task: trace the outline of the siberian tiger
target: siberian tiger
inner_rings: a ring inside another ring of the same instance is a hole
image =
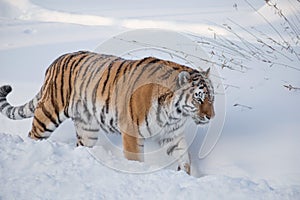
[[[200,71],[172,62],[152,57],[148,57],[138,60],[127,60],[116,56],[99,54],[85,51],[64,54],[54,61],[46,71],[44,83],[37,95],[30,101],[24,105],[15,107],[9,104],[6,97],[12,90],[11,86],[7,85],[0,87],[0,109],[1,113],[11,119],[20,119],[33,117],[32,127],[28,137],[38,140],[48,138],[55,129],[67,118],[71,118],[75,125],[77,136],[77,145],[81,145],[91,147],[96,143],[100,129],[108,133],[118,133],[122,135],[123,150],[126,159],[143,161],[143,155],[144,139],[151,138],[167,149],[167,155],[178,158],[178,170],[183,170],[190,174],[190,161],[189,156],[186,152],[187,146],[184,136],[184,125],[189,118],[193,119],[196,124],[206,124],[214,115],[214,90],[209,77],[209,71]]]

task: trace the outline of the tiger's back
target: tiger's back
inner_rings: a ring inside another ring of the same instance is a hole
[[[200,84],[197,91],[207,94],[206,98],[201,98],[202,104],[198,104],[200,114],[201,106],[203,111],[208,107],[205,114],[209,120],[214,114],[212,104],[212,99],[208,93],[212,93],[212,86],[205,74],[191,68],[172,62],[150,57],[138,60],[127,60],[114,56],[81,51],[64,55],[55,60],[47,70],[44,83],[39,93],[28,103],[18,107],[11,106],[6,100],[6,96],[9,92],[9,86],[0,87],[0,108],[2,113],[13,119],[19,119],[33,116],[32,130],[28,133],[31,138],[38,139],[46,138],[67,118],[72,118],[75,124],[78,141],[78,145],[92,146],[96,143],[100,129],[108,133],[122,133],[124,153],[128,159],[143,160],[143,139],[155,136],[160,144],[167,144],[172,146],[173,142],[164,141],[176,141],[176,138],[181,138],[183,131],[183,127],[188,116],[196,111],[187,108],[195,106],[194,98],[195,84]]]

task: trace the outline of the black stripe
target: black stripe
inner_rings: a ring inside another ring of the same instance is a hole
[[[88,122],[91,121],[91,114],[88,109],[87,104],[87,102],[83,101],[83,110],[84,108],[83,113],[86,115],[87,119]]]
[[[76,67],[77,67],[78,65],[79,69],[76,74],[74,82],[75,86],[78,81],[81,83],[82,81],[83,80],[78,77],[82,76],[82,72],[81,74],[82,70],[84,70],[86,65],[87,66],[90,65],[90,60],[94,60],[95,58],[95,54],[89,54],[87,59],[83,61],[85,62],[81,63],[80,64],[79,66],[79,62]]]
[[[61,84],[60,88],[61,86],[60,91],[60,95],[62,107],[63,106],[65,105],[64,94],[64,90],[65,86],[64,84],[65,80],[64,82],[65,75],[65,71],[66,67],[64,66],[68,65],[69,62],[71,58],[70,55],[67,60],[65,62],[63,67],[62,68],[61,77],[60,86]]]
[[[64,62],[64,64],[62,68],[61,77],[61,89],[60,87],[61,93],[61,100],[63,107],[64,105],[64,92],[63,88],[65,87],[64,84],[64,78],[65,70],[67,70],[67,67],[70,62],[70,60],[75,56],[73,55],[68,55],[68,57]],[[69,76],[67,75],[67,77],[71,77]]]
[[[76,132],[76,136],[78,140],[81,140],[83,138],[77,133]]]
[[[0,108],[0,112],[1,111],[6,107],[11,105],[7,102],[5,103],[3,103]]]
[[[68,111],[68,107],[66,106],[64,110],[64,114],[68,119],[70,117]]]
[[[13,108],[11,105],[8,109],[7,107],[6,114],[6,116],[9,117],[11,112]],[[0,111],[2,111],[1,108]]]
[[[130,113],[130,116],[132,121],[134,121],[134,118],[132,105],[133,101],[132,103],[132,96],[129,101],[129,107],[130,111],[129,109]]]
[[[160,64],[158,65],[154,68],[152,69],[154,69],[148,76],[148,78],[152,76],[158,71],[162,68],[163,65]],[[157,60],[154,60],[148,64],[154,64],[159,62],[163,60],[155,59]]]
[[[78,140],[79,145],[77,144],[78,147],[80,144],[80,146],[84,146],[83,142],[80,140]]]
[[[134,75],[136,70],[138,70],[140,66],[141,65],[149,60],[154,59],[151,57],[146,57],[146,58],[134,61],[131,61],[130,67],[136,66],[135,67],[131,72],[129,76],[130,77]]]
[[[106,111],[107,115],[109,112],[109,108],[110,94],[110,87],[109,89],[108,96],[105,102]]]
[[[166,144],[164,143],[168,143],[174,140],[173,139],[173,138],[165,138],[159,141],[160,146],[161,145]]]
[[[181,68],[177,66],[172,66],[173,70],[177,71],[178,70]]]
[[[70,97],[72,90],[72,81],[71,83],[73,74],[73,68],[76,67],[79,62],[82,62],[80,61],[88,56],[86,55],[81,55],[81,58],[78,60],[75,59],[71,62],[70,67],[70,73],[69,80],[68,84],[69,92],[67,95],[67,100],[66,107],[64,108],[68,108],[70,99]],[[65,110],[65,114],[67,117],[66,113],[67,113]],[[75,58],[75,55],[74,56]]]
[[[158,103],[156,115],[156,119],[159,123],[160,127],[162,123],[163,123],[160,117],[161,109],[162,105],[160,103],[158,99]]]
[[[24,114],[24,108],[25,106],[24,105],[18,108],[18,113],[20,117],[24,118],[28,117]]]
[[[144,137],[141,132],[140,129],[139,119],[137,117],[136,122],[137,128],[139,136],[141,136],[143,139]]]
[[[106,112],[107,114],[109,110],[110,92],[110,88],[109,86],[108,92],[108,96],[105,102]],[[96,68],[96,69],[95,75],[93,71],[92,73],[92,76],[90,76],[88,80],[87,86],[88,88],[88,85],[92,78],[91,77],[96,75],[97,73],[98,75],[98,73],[101,68],[102,67],[100,67]],[[85,99],[87,102],[87,91],[89,90],[85,90]],[[96,104],[96,99],[94,98],[97,96],[94,96],[93,99],[95,99],[95,101],[93,101],[93,104]],[[103,58],[96,60],[96,62],[103,59]],[[98,88],[99,87],[95,87],[94,89]],[[95,89],[94,92],[96,93]],[[101,81],[101,78],[100,79]],[[100,84],[100,81],[99,82]],[[103,93],[102,94],[103,96]]]
[[[99,130],[99,129],[85,128],[81,128],[85,131],[94,132],[98,132]]]
[[[35,110],[35,107],[32,99],[29,103],[29,109],[33,114]]]
[[[15,112],[17,108],[18,107],[13,107],[10,113],[10,117],[11,119],[15,119]]]
[[[84,55],[79,55],[81,56],[80,59],[75,59],[71,62],[70,66],[70,70],[69,85],[70,92],[69,96],[71,93],[72,85],[71,80],[72,82],[72,76],[74,75],[73,72],[76,67],[77,67],[80,62],[88,56],[88,54]],[[73,55],[72,58],[77,57],[79,56],[77,55]]]
[[[130,71],[131,73],[131,69],[135,62],[134,61],[130,61],[126,67],[125,68],[123,72],[123,83],[125,83],[126,79],[125,80],[127,74],[127,77],[130,77],[131,75]],[[126,75],[127,70],[128,72]]]
[[[56,101],[54,100],[53,93],[53,89],[49,90],[51,91],[50,97],[51,95],[50,99],[51,97],[51,104],[53,105],[54,111],[56,115],[56,117],[58,121],[59,125],[62,121],[60,119],[59,112],[59,108]]]
[[[137,82],[144,73],[145,71],[148,67],[153,65],[161,61],[161,60],[154,58],[154,60],[152,60],[146,64],[144,63],[143,69],[142,69],[140,73],[135,80],[133,86],[134,87]],[[145,62],[149,60],[149,59],[145,60],[143,61]],[[150,77],[149,75],[148,78]]]
[[[36,128],[34,130],[35,132],[33,134],[34,137],[40,140],[42,140],[48,138],[48,136],[43,136],[37,135]],[[40,130],[40,129],[39,128],[39,130]]]
[[[106,58],[101,55],[97,55],[99,56],[95,56],[95,59],[85,67],[85,71],[83,72],[82,77],[85,77],[90,67],[96,66],[94,69],[95,71],[95,69],[99,69],[100,68],[101,70],[101,67],[97,67],[97,66],[96,63],[100,61],[103,62],[101,61],[106,60],[104,59]]]
[[[179,143],[178,141],[178,143],[172,146],[167,149],[167,153],[168,155],[172,154],[174,150],[178,147]]]
[[[136,84],[145,72],[148,67],[153,65],[161,61],[161,60],[154,58],[153,59],[155,60],[152,60],[146,64],[144,63],[144,65],[140,73],[135,79],[133,84],[132,85],[131,90],[131,94],[132,92],[135,88],[135,86]],[[146,59],[142,62],[144,62],[145,62],[152,58],[153,57],[150,57]],[[149,75],[148,78],[150,77]]]
[[[57,62],[58,62],[62,59],[63,59],[64,56],[67,56],[65,55],[62,55],[53,62],[51,64],[47,69],[45,75],[45,79],[43,87],[42,85],[43,90],[42,88],[43,91],[49,84],[49,83],[53,81],[53,74],[56,70],[56,66]]]
[[[148,131],[150,136],[152,136],[152,133],[149,125],[147,113],[145,116],[145,124],[146,122],[147,131]]]
[[[171,70],[167,70],[164,74],[160,76],[160,79],[164,80],[169,78],[172,73],[173,71],[174,73],[174,69],[169,69]]]
[[[93,112],[96,113],[96,99],[98,91],[99,85],[103,77],[103,75],[102,75],[97,82],[94,88],[93,87],[92,98]],[[103,67],[108,63],[111,62],[110,57],[109,58],[109,59],[100,66],[102,67],[99,67],[99,70]],[[97,71],[96,73],[98,73]]]
[[[100,127],[105,133],[110,133],[104,128],[103,124],[100,123],[100,125],[99,123]]]
[[[125,77],[127,76],[126,73],[129,68],[129,67],[127,64],[124,68],[124,70],[122,74],[123,78],[123,84],[125,81]]]
[[[52,122],[57,128],[59,124],[56,122],[55,118],[53,118],[53,117],[49,111],[47,110],[43,104],[41,104],[41,107],[43,112],[48,119],[50,119],[51,123]]]
[[[98,137],[96,137],[88,136],[87,138],[91,140],[98,140]]]
[[[74,97],[76,96],[76,92],[75,87],[72,87],[72,85],[75,86],[77,81],[79,72],[81,70],[77,70],[75,74],[74,70],[79,66],[80,67],[82,66],[81,62],[84,61],[84,62],[88,61],[92,56],[93,58],[93,55],[88,54],[83,56],[78,60],[77,61],[77,62],[72,65],[70,70],[72,75],[73,76],[70,79],[69,85],[70,89],[70,95],[73,93],[72,97],[70,96],[69,100],[70,102],[72,99],[72,103],[71,107],[74,107],[74,102],[75,104]],[[74,81],[72,83],[72,78],[73,77],[74,77]],[[74,93],[73,91],[74,88]],[[68,106],[69,108],[69,105]]]
[[[118,115],[119,111],[118,110],[118,105],[117,100],[118,102],[118,98],[116,98],[119,94],[118,95],[120,85],[117,83],[116,85],[116,82],[120,75],[118,74],[120,74],[122,69],[125,68],[125,69],[127,68],[123,66],[127,63],[127,60],[123,60],[119,65],[112,84],[113,85],[115,89],[114,88],[115,94],[114,92],[115,98],[114,104],[115,106],[115,118],[117,123],[118,119]]]
[[[84,83],[86,83],[83,80],[85,80],[85,77],[88,71],[90,71],[90,73],[89,77],[86,78],[88,78],[86,84],[86,86],[88,86],[93,77],[98,73],[101,68],[102,67],[94,67],[91,72],[90,68],[94,66],[95,66],[96,63],[100,61],[103,61],[103,58],[102,57],[98,57],[95,59],[86,66],[81,66],[85,68],[84,73],[83,71],[82,77],[82,82],[80,86],[80,91],[82,91]],[[87,90],[86,91],[87,93]]]
[[[181,128],[184,124],[181,123],[179,126],[176,126],[171,129],[170,132],[173,132]]]
[[[161,105],[164,103],[168,96],[173,96],[173,92],[167,92],[163,94],[158,97],[158,103]]]
[[[185,93],[189,88],[182,90],[181,94],[180,94],[179,98],[175,104],[176,107],[178,107],[180,101],[182,100],[183,96]]]
[[[106,86],[108,81],[110,77],[111,70],[115,63],[115,61],[121,59],[119,58],[112,60],[108,67],[108,70],[105,81],[104,82],[102,87],[102,91],[101,94],[103,95],[106,89]]]
[[[53,86],[55,90],[53,93],[54,96],[55,94],[55,99],[58,100],[58,95],[60,92],[61,88],[58,88],[57,82],[58,80],[58,76],[60,76],[60,72],[62,69],[62,63],[68,58],[68,54],[64,55],[66,56],[61,57],[61,59],[60,59],[56,62],[54,68],[55,66],[55,70],[54,77],[52,84],[53,82]]]
[[[102,63],[104,58],[102,57],[100,58],[98,58],[91,62],[86,68],[86,69],[83,74],[82,77],[85,77],[87,72],[90,71],[89,76],[85,80],[83,79],[80,85],[80,91],[84,91],[84,98],[85,102],[88,102],[88,100],[87,98],[89,89],[86,88],[90,88],[90,84],[92,80],[94,80],[97,74],[98,74],[102,67],[98,67],[97,62],[101,61]],[[85,89],[83,89],[83,87],[85,84]],[[95,92],[94,90],[92,94],[94,95],[94,91]],[[94,66],[96,67],[93,67]],[[93,69],[90,69],[91,68]]]
[[[103,106],[100,116],[100,120],[102,124],[105,124],[105,117],[104,112],[104,108]]]
[[[35,115],[34,118],[34,119],[39,125],[43,130],[41,131],[53,132],[53,130],[48,129],[44,123],[39,120]]]
[[[119,130],[115,127],[113,118],[110,119],[110,124],[111,128],[113,131],[114,132],[119,132]]]
[[[128,60],[123,60],[121,64],[119,64],[118,68],[113,81],[113,83],[114,85],[116,81],[119,76],[120,71],[122,70],[124,65],[127,61]]]
[[[5,102],[3,101],[7,101],[8,100],[4,97],[1,97],[0,99],[0,103]]]

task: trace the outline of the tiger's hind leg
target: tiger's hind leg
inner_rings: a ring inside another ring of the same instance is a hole
[[[92,126],[82,123],[78,122],[74,122],[75,124],[77,139],[77,146],[82,146],[93,147],[96,143],[98,139],[99,129],[100,128],[93,128]]]
[[[28,136],[33,139],[39,140],[40,139],[44,139],[48,138],[51,134],[67,117],[63,114],[58,114],[61,112],[55,110],[54,106],[50,104],[50,100],[46,101],[41,101],[38,103],[36,108],[34,112],[34,116],[32,124],[32,128]]]

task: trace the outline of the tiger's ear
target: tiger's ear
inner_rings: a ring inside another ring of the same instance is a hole
[[[210,68],[208,68],[204,73],[204,74],[207,78],[210,74]]]
[[[189,73],[187,71],[183,71],[179,73],[178,78],[178,84],[180,87],[184,85],[189,82],[191,77]]]

